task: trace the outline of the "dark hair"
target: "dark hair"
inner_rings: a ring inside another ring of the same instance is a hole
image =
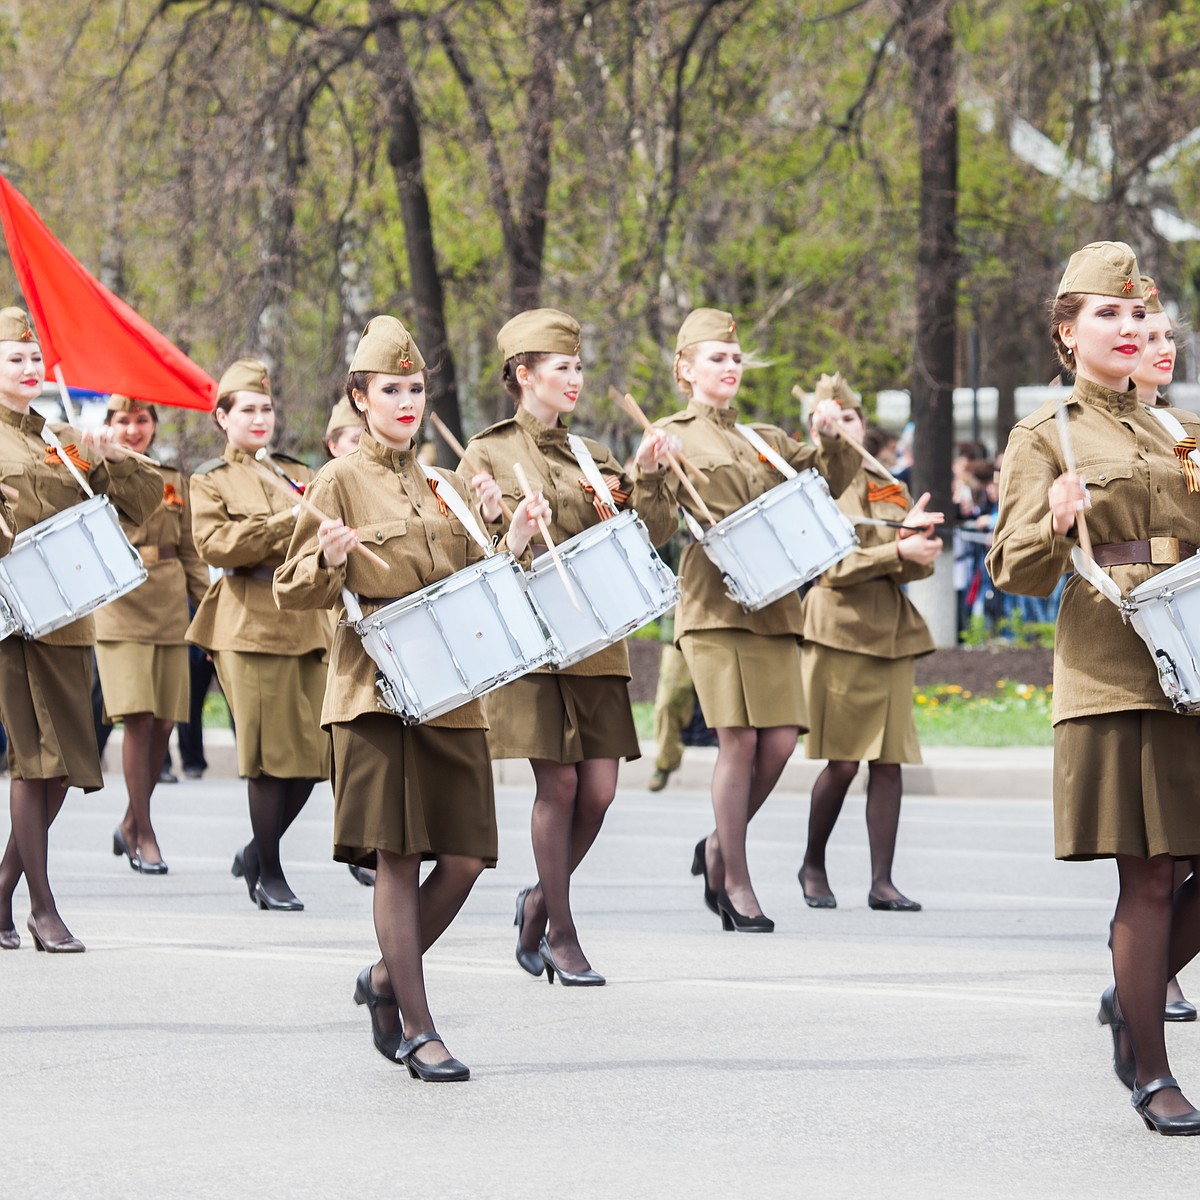
[[[345,386],[345,395],[349,402],[357,409],[353,392],[358,391],[365,397],[370,379],[377,372],[359,371],[348,373]]]
[[[516,376],[516,367],[525,366],[528,370],[532,370],[543,360],[551,356],[549,352],[520,352],[506,360],[502,367],[501,378],[504,389],[513,399],[519,401],[521,396],[521,388]]]
[[[1048,306],[1050,321],[1050,336],[1057,358],[1061,365],[1072,372],[1076,371],[1076,366],[1073,352],[1065,345],[1059,332],[1059,324],[1072,324],[1078,317],[1083,307],[1085,296],[1079,293],[1072,293],[1052,300]]]

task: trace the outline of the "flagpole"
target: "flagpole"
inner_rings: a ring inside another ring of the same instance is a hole
[[[70,398],[69,391],[62,373],[60,364],[56,363],[53,369],[55,377],[59,386],[61,400],[64,408],[67,424],[74,425],[76,418]]]

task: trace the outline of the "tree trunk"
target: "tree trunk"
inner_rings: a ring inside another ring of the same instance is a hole
[[[387,156],[397,190],[404,227],[413,298],[415,334],[428,368],[428,402],[459,439],[463,440],[455,367],[446,326],[444,295],[437,264],[430,205],[424,181],[420,121],[405,46],[400,36],[397,10],[384,0],[370,0],[369,14],[376,27],[379,72],[388,124]],[[439,446],[439,460],[451,466],[457,462],[444,446]]]
[[[954,39],[949,19],[954,0],[902,0],[897,9],[903,19],[903,40],[913,79],[920,162],[918,248],[916,276],[916,322],[912,390],[912,414],[916,428],[914,442],[914,492],[931,492],[930,510],[951,513],[951,464],[953,441],[953,389],[955,378],[956,309],[959,268],[956,222],[958,154]],[[953,603],[943,604],[941,595],[926,614],[939,646],[954,643],[954,627],[945,628],[946,612],[953,614]],[[951,572],[939,570],[936,581],[948,580]]]

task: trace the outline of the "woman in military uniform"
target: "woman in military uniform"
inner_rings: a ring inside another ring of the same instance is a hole
[[[123,723],[122,763],[128,799],[127,811],[113,834],[114,855],[126,855],[132,869],[151,876],[168,873],[151,820],[150,801],[165,757],[173,723],[187,721],[189,704],[188,649],[185,639],[189,618],[188,595],[198,604],[208,587],[209,575],[194,546],[183,474],[173,467],[158,466],[162,482],[162,501],[150,519],[137,527],[123,520],[124,531],[147,567],[149,577],[139,587],[96,612],[96,657],[107,722]],[[117,443],[143,455],[148,452],[157,431],[158,413],[152,404],[116,394],[108,401],[105,423],[113,429]]]
[[[377,867],[373,917],[382,959],[359,973],[354,999],[369,1008],[374,1044],[385,1057],[405,1064],[414,1079],[453,1081],[468,1079],[470,1070],[448,1052],[435,1028],[424,986],[422,956],[450,925],[483,869],[496,863],[497,843],[493,787],[482,701],[475,700],[420,725],[407,725],[381,703],[375,684],[376,668],[352,626],[338,622],[321,722],[332,732],[335,816],[334,857],[340,861]],[[325,464],[312,486],[311,498],[328,520],[303,511],[286,560],[275,575],[275,595],[283,610],[334,608],[344,617],[341,592],[348,587],[368,613],[479,561],[484,553],[446,506],[447,493],[469,494],[457,476],[440,474],[434,488],[419,467],[414,449],[425,407],[424,360],[403,324],[391,316],[377,316],[365,328],[350,367],[346,392],[367,420],[357,452]],[[518,505],[506,544],[517,557],[524,553],[537,516],[549,518],[549,508],[540,497]],[[483,480],[478,489],[484,517],[499,518],[499,488]],[[362,541],[387,563],[387,570],[353,549]],[[422,859],[437,863],[423,884],[419,878]]]
[[[530,759],[537,785],[530,826],[539,882],[518,894],[516,961],[534,977],[547,970],[567,985],[591,986],[605,983],[582,951],[570,903],[570,879],[596,838],[615,795],[620,758],[637,759],[639,750],[628,692],[629,659],[622,641],[562,670],[546,669],[527,675],[490,696],[488,706],[493,757]],[[564,418],[575,410],[583,385],[578,322],[554,308],[519,313],[498,332],[504,389],[518,403],[515,416],[487,428],[469,442],[466,475],[477,470],[495,479],[511,509],[522,495],[513,464],[521,463],[532,486],[545,493],[554,510],[551,538],[562,542],[601,522],[609,514],[595,496],[569,446]],[[631,479],[606,445],[584,438],[585,444],[619,506],[636,508],[656,546],[674,533],[676,516],[663,465],[669,438],[655,431],[641,441]]]
[[[806,903],[813,908],[837,907],[826,873],[825,849],[861,760],[868,761],[866,818],[871,861],[870,908],[887,911],[919,911],[922,906],[897,890],[891,877],[901,803],[901,763],[920,763],[921,757],[913,715],[914,658],[936,649],[928,628],[902,586],[931,574],[943,542],[931,530],[942,514],[926,514],[927,493],[915,507],[905,486],[866,464],[836,502],[849,518],[866,517],[906,523],[908,529],[858,525],[859,546],[824,573],[803,600],[802,676],[809,717],[806,757],[827,761],[812,790],[807,845],[799,877]],[[858,400],[841,375],[822,375],[813,395],[816,404],[830,398],[841,406],[839,426],[861,443],[867,430]]]
[[[95,792],[103,785],[91,709],[93,618],[88,615],[35,641],[14,634],[0,642],[0,720],[8,734],[11,830],[0,866],[0,947],[11,949],[20,945],[12,914],[13,893],[22,874],[26,877],[32,910],[27,925],[38,949],[54,952],[82,952],[85,945],[71,935],[58,911],[49,882],[47,865],[48,829],[59,813],[69,786]],[[60,431],[63,451],[51,450],[41,436],[45,421],[30,406],[40,396],[45,372],[41,349],[22,309],[0,309],[0,480],[19,494],[10,509],[1,510],[8,526],[16,534],[86,499],[62,456],[66,455],[86,477],[94,492],[107,494],[123,516],[136,526],[150,517],[162,498],[162,482],[153,470],[128,459],[109,428],[83,434],[67,426]]]
[[[1200,857],[1200,746],[1195,718],[1176,714],[1161,689],[1151,653],[1115,605],[1078,574],[1066,584],[1056,626],[1054,677],[1054,799],[1056,857],[1067,860],[1116,859],[1119,889],[1111,939],[1115,984],[1101,998],[1100,1020],[1112,1028],[1115,1073],[1134,1092],[1132,1103],[1150,1127],[1169,1134],[1200,1134],[1200,1117],[1172,1079],[1164,1040],[1163,1009],[1167,980],[1190,961],[1200,946],[1200,895],[1194,878],[1174,889],[1175,861]],[[1096,561],[1124,594],[1195,551],[1200,541],[1200,504],[1171,435],[1138,396],[1130,377],[1145,347],[1145,307],[1136,258],[1124,243],[1093,243],[1071,256],[1051,311],[1051,336],[1060,360],[1077,376],[1065,409],[1078,473],[1072,472],[1056,419],[1057,402],[1050,402],[1013,428],[1001,471],[999,515],[988,567],[998,585],[1015,593],[1048,596],[1068,565],[1083,513]],[[1189,437],[1196,437],[1200,424],[1193,414],[1177,413]]]
[[[716,830],[696,845],[691,871],[704,877],[704,901],[728,930],[771,933],[775,924],[763,914],[751,882],[746,856],[746,827],[774,787],[807,720],[801,681],[799,640],[803,629],[799,594],[791,594],[755,612],[747,612],[729,598],[720,572],[697,543],[685,547],[680,564],[681,598],[676,617],[676,637],[688,663],[707,724],[718,732],[718,756],[711,784]],[[686,409],[657,423],[682,441],[685,455],[709,480],[700,490],[707,507],[718,521],[746,506],[783,480],[736,428],[738,411],[732,407],[743,377],[743,358],[732,314],[705,307],[689,313],[677,334],[675,380],[689,402]],[[835,437],[838,406],[829,400],[814,410],[815,446],[797,442],[776,426],[755,424],[754,430],[797,470],[815,467],[825,476],[835,497],[851,483],[861,461],[846,442]],[[691,498],[679,491],[677,499],[697,520],[703,518]]]
[[[282,623],[270,589],[275,569],[283,560],[295,526],[299,497],[313,473],[296,460],[275,454],[289,478],[293,495],[273,485],[269,466],[255,461],[256,452],[268,448],[275,429],[275,411],[265,364],[255,359],[242,359],[232,364],[219,381],[215,421],[229,441],[223,457],[203,464],[192,476],[190,489],[194,540],[203,560],[223,573],[208,589],[189,628],[187,639],[211,653],[235,722],[239,774],[247,779],[253,839],[235,856],[233,874],[245,877],[251,900],[263,909],[298,910],[304,907],[286,881],[280,859],[280,839],[305,805],[315,783],[329,775],[329,744],[318,720],[325,684],[329,620],[316,611]]]
[[[1158,287],[1150,276],[1142,275],[1142,280],[1146,312],[1145,324],[1146,347],[1132,375],[1141,402],[1154,407],[1170,407],[1163,391],[1172,381],[1177,354],[1176,333],[1171,319],[1164,309]],[[1176,976],[1168,980],[1164,1017],[1167,1021],[1187,1022],[1197,1020],[1197,1007],[1185,998]],[[1190,862],[1176,862],[1175,875],[1176,886],[1182,885],[1191,873]]]

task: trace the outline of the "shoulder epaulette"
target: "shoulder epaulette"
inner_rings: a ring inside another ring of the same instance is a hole
[[[510,425],[515,425],[515,417],[507,417],[479,431],[472,437],[480,437],[494,432],[504,428]]]
[[[223,458],[214,458],[203,463],[193,470],[193,476],[203,475],[207,474],[217,469],[228,465],[227,461]]]

